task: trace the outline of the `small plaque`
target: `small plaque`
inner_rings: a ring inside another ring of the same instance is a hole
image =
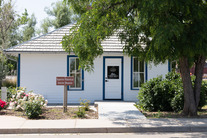
[[[110,79],[119,79],[119,66],[108,66],[107,69],[108,69],[107,72],[108,70],[107,74],[107,78]]]
[[[74,77],[56,77],[56,85],[74,85]]]

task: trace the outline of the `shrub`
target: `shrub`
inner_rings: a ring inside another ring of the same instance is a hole
[[[85,99],[81,100],[83,99],[80,99],[80,105],[82,105],[85,111],[89,111],[89,109],[90,101]]]
[[[207,100],[206,102],[207,98],[206,100],[207,96],[207,82],[205,81],[203,81],[202,84],[201,88],[200,101],[198,107],[199,111],[204,105],[205,107]]]
[[[86,112],[85,114],[85,108],[83,107],[78,107],[78,111],[75,112],[76,116],[81,118],[85,117]]]
[[[47,100],[44,100],[44,97],[41,95],[33,93],[32,91],[26,92],[26,88],[20,88],[22,87],[18,88],[17,88],[15,93],[10,100],[10,108],[17,110],[24,110],[24,108],[25,102],[30,101],[38,101],[42,104],[40,105],[46,106],[47,104]]]
[[[21,110],[26,112],[25,113],[28,117],[29,118],[35,118],[39,117],[40,114],[42,114],[42,108],[47,105],[47,100],[44,100],[44,97],[42,95],[36,94],[31,91],[27,93],[25,88],[19,88],[15,90],[17,91],[13,93],[15,93],[10,100],[10,108],[17,110]]]
[[[0,110],[5,109],[7,106],[7,104],[4,100],[3,102],[0,98]]]
[[[32,119],[37,118],[42,114],[42,109],[43,105],[39,102],[41,101],[35,101],[29,100],[31,101],[27,101],[25,104],[25,108],[24,111],[25,109],[25,114],[26,114],[28,118]]]
[[[162,77],[160,76],[156,78],[154,78],[146,83],[143,84],[141,90],[139,92],[138,96],[139,102],[137,106],[142,109],[145,110],[150,111],[154,111],[158,110],[157,101],[159,98],[159,97],[156,92],[158,87],[155,86],[158,84],[160,84],[161,80],[162,82]]]
[[[7,102],[10,102],[12,98],[12,95],[15,95],[17,93],[17,89],[22,89],[20,88],[12,87],[8,87],[7,90]]]
[[[81,107],[78,107],[78,111],[75,112],[76,116],[81,118],[85,117],[86,111],[89,111],[90,110],[89,105],[90,105],[90,101],[85,99],[81,100],[83,99],[80,99],[80,103]]]
[[[162,76],[152,79],[144,84],[142,86],[139,92],[138,97],[139,101],[137,105],[137,107],[147,111],[175,111],[177,112],[183,109],[184,103],[184,94],[182,85],[182,81],[180,75],[180,74],[173,72],[169,72],[165,77],[165,79],[162,79]],[[198,109],[200,109],[206,104],[207,84],[206,82],[203,82],[202,84],[200,100],[199,104]],[[193,75],[192,78],[192,82],[193,82],[195,78]]]

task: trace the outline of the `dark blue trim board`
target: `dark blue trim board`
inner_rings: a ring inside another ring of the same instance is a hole
[[[21,55],[19,53],[18,56],[18,68],[17,81],[17,87],[20,87],[20,66],[21,62],[20,64],[21,59]]]
[[[171,72],[171,63],[169,59],[168,62],[168,71]]]
[[[120,58],[121,60],[121,70],[122,68],[121,77],[121,99],[119,99],[123,101],[124,100],[123,91],[123,77],[124,77],[123,73],[124,71],[123,64],[124,60],[123,62],[123,56],[103,56],[103,100],[120,100],[118,99],[106,99],[105,96],[105,59],[110,58],[108,59],[113,58]]]
[[[148,65],[146,61],[145,63],[145,82],[147,82],[148,78]]]
[[[82,88],[80,89],[70,89],[68,85],[68,91],[83,91],[84,89],[84,71],[82,68]],[[67,76],[69,76],[69,64],[70,66],[69,62],[69,58],[72,57],[78,57],[74,55],[68,55],[67,58]]]
[[[133,88],[133,56],[131,56],[131,77],[130,82],[131,84],[130,88],[131,86],[131,90],[139,90],[139,88],[135,88],[137,89]],[[147,82],[148,78],[148,65],[146,61],[145,63],[145,82]]]

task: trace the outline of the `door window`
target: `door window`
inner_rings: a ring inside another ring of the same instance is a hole
[[[110,79],[119,79],[119,66],[108,66],[107,69],[108,73],[107,71],[107,78]]]

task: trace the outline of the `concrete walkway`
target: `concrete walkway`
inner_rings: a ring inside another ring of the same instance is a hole
[[[17,117],[11,116],[4,116],[0,115],[0,134],[27,134],[38,133],[36,134],[45,133],[119,133],[152,132],[207,132],[207,119],[147,119],[140,114],[140,112],[133,112],[134,108],[122,109],[112,110],[112,106],[119,106],[115,103],[111,103],[111,108],[108,107],[107,103],[103,104],[101,102],[100,111],[100,119],[81,119],[59,120],[29,120]],[[128,107],[129,105],[125,104],[127,105],[122,105]],[[105,110],[105,113],[101,110]]]
[[[96,102],[94,103],[99,105],[98,106],[99,119],[103,119],[116,120],[120,120],[137,119],[146,119],[146,117],[138,110],[137,109],[134,105],[136,103],[132,102]]]

